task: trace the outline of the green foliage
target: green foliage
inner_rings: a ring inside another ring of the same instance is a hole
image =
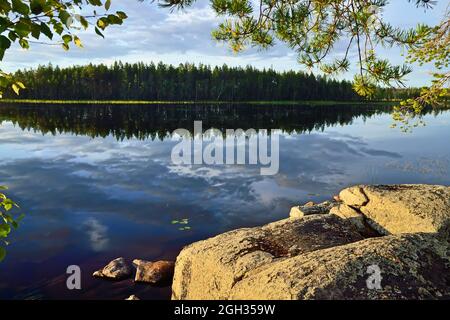
[[[277,39],[287,44],[298,53],[298,61],[309,68],[317,67],[326,74],[335,74],[350,70],[352,63],[359,69],[354,79],[354,89],[360,96],[373,97],[377,91],[376,86],[393,87],[404,86],[404,79],[413,70],[407,65],[393,65],[386,59],[380,59],[377,55],[377,51],[381,46],[388,47],[397,46],[405,49],[409,56],[405,63],[416,63],[423,64],[433,62],[438,69],[448,68],[450,56],[450,20],[448,11],[444,13],[441,24],[437,26],[430,26],[419,24],[414,28],[407,29],[397,28],[384,20],[382,13],[388,4],[389,0],[263,0],[256,2],[245,0],[211,0],[211,6],[218,15],[225,19],[212,34],[215,39],[228,43],[233,51],[239,51],[251,46],[266,48],[272,46]],[[450,78],[450,73],[447,71],[439,73],[431,85],[416,100],[422,106],[431,103],[435,104],[444,94]],[[159,0],[161,7],[182,8],[192,5],[193,0]],[[407,0],[420,7],[431,10],[435,1],[423,0]],[[339,46],[346,45],[345,55],[335,58],[331,58],[333,50],[339,41]],[[412,111],[416,111],[418,107],[410,102],[404,105],[405,109],[408,105]],[[354,54],[357,59],[351,58]]]
[[[151,63],[147,65],[142,63],[130,64],[118,62],[111,66],[99,65],[76,66],[68,68],[59,68],[50,65],[16,72],[14,77],[29,85],[21,94],[18,99],[69,100],[103,100],[188,101],[235,101],[282,100],[286,101],[311,100],[332,100],[347,101],[361,99],[353,92],[351,83],[347,81],[339,81],[307,73],[291,71],[285,72],[277,72],[271,69],[261,70],[250,67],[245,68],[224,66],[212,68],[204,65],[182,64],[178,66]],[[5,97],[16,97],[12,94]]]
[[[111,0],[73,0],[69,1],[57,0],[13,0],[11,1],[0,1],[0,61],[3,60],[5,52],[16,42],[24,49],[28,49],[31,43],[38,43],[49,44],[41,39],[44,38],[51,41],[51,44],[61,45],[64,50],[69,50],[71,43],[82,48],[82,43],[79,37],[75,33],[81,30],[85,30],[89,28],[90,24],[89,20],[95,20],[96,24],[95,29],[96,33],[103,37],[102,31],[111,25],[121,25],[127,17],[125,13],[119,11],[115,13],[106,13],[110,9],[111,4]],[[12,76],[0,70],[0,97],[2,96],[5,89],[10,88],[17,94],[25,87],[23,83],[15,81]],[[93,14],[80,14],[77,12],[85,12],[89,9],[93,9]],[[106,12],[101,14],[97,12],[97,8],[102,8]]]
[[[191,230],[191,227],[187,224],[189,224],[189,220],[188,218],[184,218],[180,220],[173,220],[171,223],[171,224],[176,225],[182,225],[177,229],[181,231],[186,231]]]
[[[13,90],[15,94],[19,94],[20,90],[25,88],[24,84],[20,81],[16,81],[11,74],[6,73],[0,70],[0,99],[3,95],[2,88],[6,88],[9,87]]]
[[[376,91],[376,86],[375,86],[370,78],[363,75],[356,75],[354,79],[353,87],[356,93],[360,95],[360,96],[369,97],[369,98],[373,97]]]
[[[381,10],[388,4],[388,0],[363,0],[359,1],[347,0],[301,0],[297,1],[283,0],[262,0],[257,3],[246,0],[212,0],[212,7],[219,16],[225,16],[224,20],[213,33],[213,37],[218,40],[228,42],[234,51],[239,51],[248,46],[255,46],[266,48],[273,45],[276,38],[286,43],[298,53],[298,59],[300,63],[308,67],[319,67],[323,72],[330,74],[347,71],[351,65],[349,55],[352,51],[356,51],[358,57],[357,64],[360,70],[355,87],[360,95],[369,96],[373,93],[372,84],[392,85],[401,83],[403,78],[412,70],[405,66],[393,66],[388,61],[377,58],[375,51],[378,44],[401,45],[407,45],[416,42],[427,29],[422,27],[417,30],[402,30],[394,27],[382,20]],[[345,55],[337,59],[328,59],[332,50],[338,41],[347,41],[347,49]],[[164,6],[178,7],[191,4],[178,0],[161,0]]]
[[[13,209],[19,207],[15,202],[8,198],[5,194],[0,192],[0,262],[5,259],[6,251],[5,246],[9,245],[7,238],[13,229],[18,229],[19,223],[23,218],[23,214],[17,217],[12,213]],[[0,190],[6,190],[7,188],[3,186],[0,186]]]
[[[407,128],[411,127],[409,120],[414,114],[418,114],[427,106],[433,106],[437,107],[446,106],[448,95],[448,87],[450,83],[450,71],[448,70],[450,63],[450,7],[445,13],[443,21],[437,26],[433,28],[422,28],[420,41],[411,46],[407,58],[409,62],[423,65],[432,63],[437,71],[433,75],[433,79],[430,86],[421,89],[420,94],[413,98],[405,99],[400,105],[396,107],[396,114],[397,120],[403,123],[403,128]],[[416,122],[413,126],[417,126]]]

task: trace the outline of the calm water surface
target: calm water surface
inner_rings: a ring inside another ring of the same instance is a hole
[[[150,299],[168,299],[171,288],[135,284],[130,280],[111,282],[91,277],[92,272],[116,257],[148,259],[173,259],[184,245],[234,228],[252,226],[287,217],[291,206],[308,201],[320,201],[329,198],[346,186],[362,183],[419,183],[450,184],[450,112],[429,113],[423,117],[427,125],[406,133],[390,128],[392,122],[389,108],[369,106],[341,106],[313,107],[291,106],[0,106],[0,183],[10,186],[8,195],[17,201],[27,215],[21,226],[12,236],[6,260],[0,264],[0,299],[123,299],[131,294]],[[178,128],[193,129],[193,120],[202,120],[204,129],[215,127],[221,129],[278,129],[280,133],[280,170],[276,176],[260,176],[258,166],[177,166],[170,161],[171,148],[179,142],[169,133]],[[65,269],[70,264],[80,265],[82,272],[82,291],[68,291],[65,285]],[[190,230],[181,231],[171,220],[189,219]]]

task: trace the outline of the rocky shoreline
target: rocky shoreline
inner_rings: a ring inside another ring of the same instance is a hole
[[[234,230],[203,241],[196,242],[184,248],[177,258],[172,289],[172,299],[278,299],[282,300],[303,299],[450,299],[450,187],[425,185],[396,185],[364,186],[360,185],[342,190],[334,200],[317,205],[312,203],[292,208],[290,218],[259,227]]]
[[[172,281],[172,300],[252,299],[269,300],[338,299],[450,299],[450,187],[431,185],[360,185],[345,189],[331,200],[318,204],[310,202],[291,209],[289,218],[258,227],[238,229],[186,246],[177,257],[176,262],[134,260],[136,282],[155,284]],[[95,272],[94,276],[115,279],[131,277],[134,270],[122,257],[112,261],[102,269]],[[133,294],[126,300],[139,300]]]

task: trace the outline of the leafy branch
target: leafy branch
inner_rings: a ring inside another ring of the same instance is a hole
[[[17,229],[19,225],[19,222],[23,219],[24,215],[22,214],[17,217],[11,212],[15,208],[19,208],[19,206],[13,201],[7,197],[4,193],[0,192],[0,262],[3,261],[6,255],[6,251],[5,247],[9,244],[7,238],[13,229]],[[6,190],[7,188],[3,186],[0,186],[0,190]]]
[[[22,49],[28,49],[32,43],[59,45],[65,50],[69,50],[71,43],[80,48],[84,46],[76,33],[81,30],[86,30],[93,25],[95,31],[99,36],[104,37],[103,32],[109,25],[121,25],[127,16],[124,12],[118,11],[114,13],[108,13],[111,6],[111,0],[14,0],[10,1],[0,1],[0,61],[3,60],[5,52],[10,49],[13,43],[18,43]],[[12,88],[17,95],[26,86],[22,83],[15,81],[11,75],[0,70],[0,98],[6,88]],[[87,14],[78,13],[91,7],[94,12]],[[41,41],[40,37],[45,37],[52,42]],[[105,11],[99,14],[96,8],[101,8]]]
[[[382,13],[389,1],[385,0],[262,0],[256,2],[249,0],[211,0],[211,6],[218,16],[223,16],[224,20],[212,34],[216,40],[228,43],[232,51],[239,52],[249,46],[258,47],[265,49],[274,45],[277,39],[287,44],[298,53],[298,62],[309,68],[317,67],[326,74],[336,74],[349,71],[353,62],[359,70],[354,77],[354,90],[361,96],[372,98],[379,86],[392,88],[405,87],[405,77],[413,71],[409,64],[417,63],[421,64],[433,62],[438,69],[442,71],[435,75],[435,79],[429,87],[425,88],[420,96],[404,101],[401,110],[415,112],[427,104],[437,105],[448,87],[449,71],[443,71],[449,65],[450,37],[449,38],[450,18],[447,10],[438,26],[430,26],[419,24],[414,28],[403,29],[395,27],[383,19]],[[393,65],[386,59],[380,58],[377,54],[379,47],[401,47],[409,53],[404,65]],[[193,4],[195,0],[158,0],[159,5],[171,9],[185,9]],[[416,6],[428,10],[432,9],[437,1],[425,0],[406,0]],[[337,58],[330,57],[338,42],[346,44],[346,51]]]

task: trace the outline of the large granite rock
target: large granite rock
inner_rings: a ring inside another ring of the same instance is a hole
[[[288,219],[255,228],[241,229],[225,233],[210,239],[198,242],[184,248],[177,258],[173,283],[172,287],[173,299],[229,299],[234,286],[246,276],[248,272],[263,269],[275,261],[279,261],[317,250],[338,246],[362,240],[363,238],[348,221],[339,218],[332,215],[320,215],[318,216],[308,216],[301,219]]]
[[[427,233],[438,233],[448,239],[450,228],[450,187],[430,185],[390,185],[368,186],[361,185],[345,189],[338,195],[343,203],[342,207],[332,209],[331,213],[343,217],[347,215],[355,221],[358,216],[360,221],[364,220],[368,224],[374,229],[383,235],[424,232]]]
[[[357,186],[343,190],[336,199],[340,202],[330,209],[331,214],[305,215],[284,220],[261,227],[236,230],[185,247],[177,258],[173,286],[173,299],[450,299],[450,245],[449,238],[450,202],[450,188],[441,186],[413,185],[395,185],[391,186]]]

